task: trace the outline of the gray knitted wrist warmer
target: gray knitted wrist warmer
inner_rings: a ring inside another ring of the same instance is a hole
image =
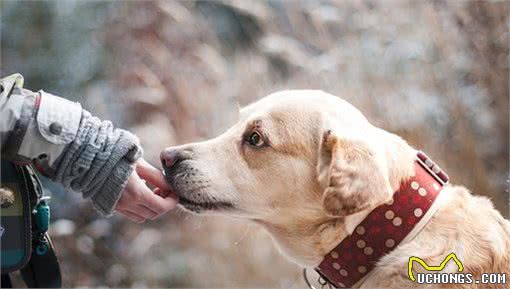
[[[126,185],[129,177],[134,169],[133,164],[125,159],[121,159],[117,164],[113,170],[108,177],[106,184],[99,193],[95,194],[91,199],[91,201],[95,208],[102,214],[107,216],[111,215],[114,208],[121,195],[122,191]]]
[[[88,111],[83,110],[81,122],[75,140],[68,145],[58,161],[54,165],[55,173],[55,181],[62,183],[65,187],[82,193],[84,198],[90,199],[98,211],[105,215],[110,215],[133,170],[133,164],[142,154],[138,138],[127,131],[114,128],[111,122],[101,120],[92,116]]]

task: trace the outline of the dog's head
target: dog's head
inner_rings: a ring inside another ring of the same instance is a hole
[[[339,98],[320,91],[303,90],[278,92],[242,109],[238,123],[221,135],[211,140],[165,149],[160,155],[169,182],[179,197],[182,206],[196,213],[217,213],[254,220],[265,225],[284,247],[296,242],[292,239],[313,235],[336,222],[333,226],[347,217],[372,208],[390,200],[397,182],[392,179],[395,172],[388,168],[395,160],[387,157],[390,149],[388,145],[389,134],[372,126],[356,108]],[[327,250],[328,244],[321,250]]]

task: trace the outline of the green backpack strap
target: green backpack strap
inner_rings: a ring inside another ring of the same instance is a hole
[[[43,193],[43,187],[37,175],[31,166],[27,166],[27,175],[30,179],[33,186],[32,190],[37,198],[37,203],[32,213],[32,252],[31,257],[27,265],[20,270],[23,278],[28,287],[33,288],[60,288],[62,285],[60,268],[51,239],[47,233],[50,221],[50,216],[49,197],[45,197]]]

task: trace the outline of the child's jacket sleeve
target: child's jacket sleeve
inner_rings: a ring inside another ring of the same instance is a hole
[[[103,121],[93,116],[79,104],[42,91],[34,92],[23,88],[23,77],[18,73],[0,80],[0,141],[1,157],[20,163],[32,164],[43,174],[53,180],[62,183],[66,188],[82,193],[83,197],[91,200],[98,211],[105,215],[110,215],[133,170],[133,164],[142,154],[138,138],[129,132],[114,127],[110,121]]]

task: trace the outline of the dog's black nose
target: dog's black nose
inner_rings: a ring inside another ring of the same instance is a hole
[[[162,164],[165,167],[170,168],[174,166],[178,163],[184,160],[189,159],[192,157],[192,152],[189,150],[182,149],[176,148],[167,148],[161,152],[160,156]]]

